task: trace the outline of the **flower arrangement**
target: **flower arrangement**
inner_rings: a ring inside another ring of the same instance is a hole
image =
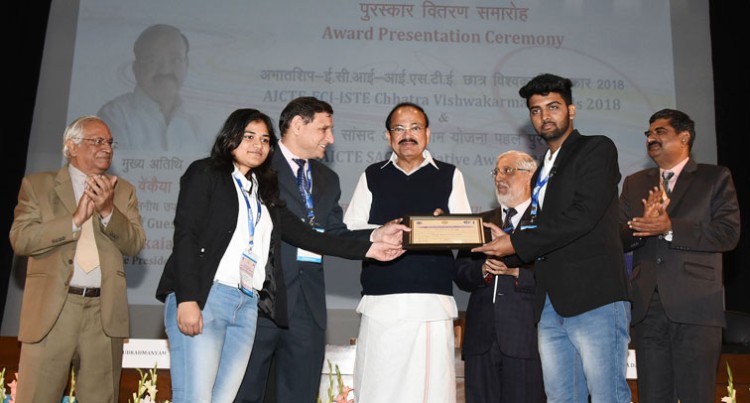
[[[320,396],[317,398],[317,403],[354,403],[354,399],[349,399],[348,395],[354,389],[344,384],[338,364],[335,367],[335,376],[333,366],[330,360],[327,360],[329,371],[329,384],[326,401],[322,402]],[[336,382],[334,385],[334,378]]]
[[[154,403],[157,402],[156,395],[158,391],[157,386],[157,367],[155,363],[154,368],[145,372],[138,368],[137,370],[140,376],[137,392],[132,393],[133,398],[132,402],[129,398],[129,403]],[[167,399],[162,403],[170,403]]]
[[[75,372],[74,368],[71,368],[70,389],[69,395],[63,398],[62,403],[77,403],[77,401],[75,397]]]
[[[157,368],[155,364],[154,368],[145,372],[140,369],[136,369],[140,375],[139,385],[137,391],[132,394],[133,398],[131,403],[156,403],[157,386]],[[7,385],[9,389],[9,394],[6,394],[6,390],[4,386],[0,388],[0,403],[11,403],[15,401],[18,373],[15,373],[15,379]],[[75,396],[75,371],[71,367],[70,391],[68,395],[63,397],[61,403],[77,403]],[[6,370],[4,367],[0,373],[0,382],[4,383]],[[161,403],[170,403],[169,400],[165,400]]]
[[[11,402],[15,401],[16,388],[17,382],[17,378],[18,374],[16,372],[15,378],[12,382],[8,384],[9,394],[6,394],[6,390],[4,385],[0,389],[0,398],[3,398],[0,402],[5,403]],[[6,370],[4,367],[0,373],[0,382],[5,383],[5,378]]]
[[[720,402],[733,403],[737,403],[736,398],[736,391],[734,390],[733,379],[731,369],[728,362],[726,362],[727,371],[728,375],[728,384],[727,388],[728,396],[722,398]]]
[[[7,384],[9,391],[7,395],[4,387],[0,387],[0,403],[8,403],[15,402],[16,392],[18,381],[18,374],[16,371],[15,375],[15,379],[11,382]],[[78,403],[74,396],[75,390],[75,371],[71,367],[70,393],[62,398],[61,403]],[[4,383],[6,370],[4,367],[0,373],[0,382]]]

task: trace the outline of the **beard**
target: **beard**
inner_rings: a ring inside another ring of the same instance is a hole
[[[513,187],[507,186],[508,191],[504,194],[500,193],[496,188],[496,196],[498,203],[502,206],[514,206],[523,200],[519,200],[522,192],[518,189],[514,189]]]
[[[568,113],[568,118],[564,120],[559,127],[555,122],[555,128],[551,130],[546,132],[537,129],[539,136],[543,138],[547,142],[557,139],[562,138],[568,130],[570,126],[570,118]]]

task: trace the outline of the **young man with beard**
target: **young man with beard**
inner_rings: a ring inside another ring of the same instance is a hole
[[[542,74],[535,77],[518,91],[526,100],[532,125],[549,147],[532,179],[531,217],[537,227],[499,237],[473,251],[501,257],[516,254],[524,262],[534,262],[537,281],[535,313],[538,321],[539,350],[542,363],[545,391],[549,402],[561,401],[587,403],[589,395],[592,402],[631,403],[631,393],[626,377],[629,335],[630,305],[624,255],[618,228],[618,183],[620,179],[617,150],[613,142],[605,136],[585,136],[574,129],[573,120],[577,116],[572,97],[572,80],[550,74]]]

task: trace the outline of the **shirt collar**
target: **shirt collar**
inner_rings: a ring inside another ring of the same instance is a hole
[[[250,182],[241,172],[234,163],[234,169],[232,173],[232,177],[240,180],[243,190],[247,190],[250,189]],[[254,172],[251,172],[251,177],[253,181],[254,186],[252,188],[254,192],[257,188],[257,180]]]
[[[531,202],[531,198],[528,198],[514,207],[513,207],[516,211],[518,213],[522,213],[526,211]],[[501,207],[504,211],[508,209],[509,207],[505,205],[501,204]]]
[[[423,158],[424,158],[422,162],[417,170],[413,171],[414,172],[420,169],[429,164],[432,165],[437,169],[439,168],[428,150],[425,149],[422,154]],[[385,168],[387,165],[392,164],[397,168],[408,175],[397,163],[398,157],[396,153],[392,152],[389,158],[380,168],[381,169]]]
[[[74,165],[69,163],[68,166],[68,171],[70,176],[73,181],[79,181],[84,182],[87,177],[87,175],[79,169],[74,166]]]
[[[689,159],[689,157],[688,157],[683,160],[673,167],[669,169],[664,169],[660,168],[659,171],[661,177],[664,171],[670,171],[674,173],[673,177],[670,179],[670,183],[674,183],[677,179],[687,163]]]
[[[294,163],[294,159],[305,159],[299,157],[294,154],[284,145],[282,141],[277,142],[278,147],[291,169],[293,173],[297,174],[296,173],[299,167],[295,161]],[[310,167],[309,166],[309,162],[306,168]]]

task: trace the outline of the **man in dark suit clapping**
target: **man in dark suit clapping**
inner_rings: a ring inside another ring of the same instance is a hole
[[[536,284],[532,264],[524,265],[515,255],[499,259],[476,253],[460,250],[457,261],[456,283],[463,290],[471,293],[466,313],[466,329],[461,356],[464,360],[466,403],[514,403],[518,402],[537,403],[545,402],[542,374],[533,309]],[[531,221],[531,193],[530,180],[538,165],[533,157],[523,152],[512,150],[500,155],[492,172],[499,208],[482,213],[483,222],[497,224],[496,230],[511,232],[524,230],[533,225]]]
[[[695,137],[694,123],[687,114],[677,110],[665,109],[652,114],[645,136],[648,155],[658,165],[637,172],[625,178],[620,199],[621,236],[626,251],[633,250],[633,272],[631,281],[633,293],[633,328],[638,374],[638,395],[642,402],[713,402],[715,394],[716,372],[721,350],[722,329],[725,325],[722,253],[736,248],[740,235],[740,211],[732,175],[727,168],[714,165],[699,164],[689,156]]]

